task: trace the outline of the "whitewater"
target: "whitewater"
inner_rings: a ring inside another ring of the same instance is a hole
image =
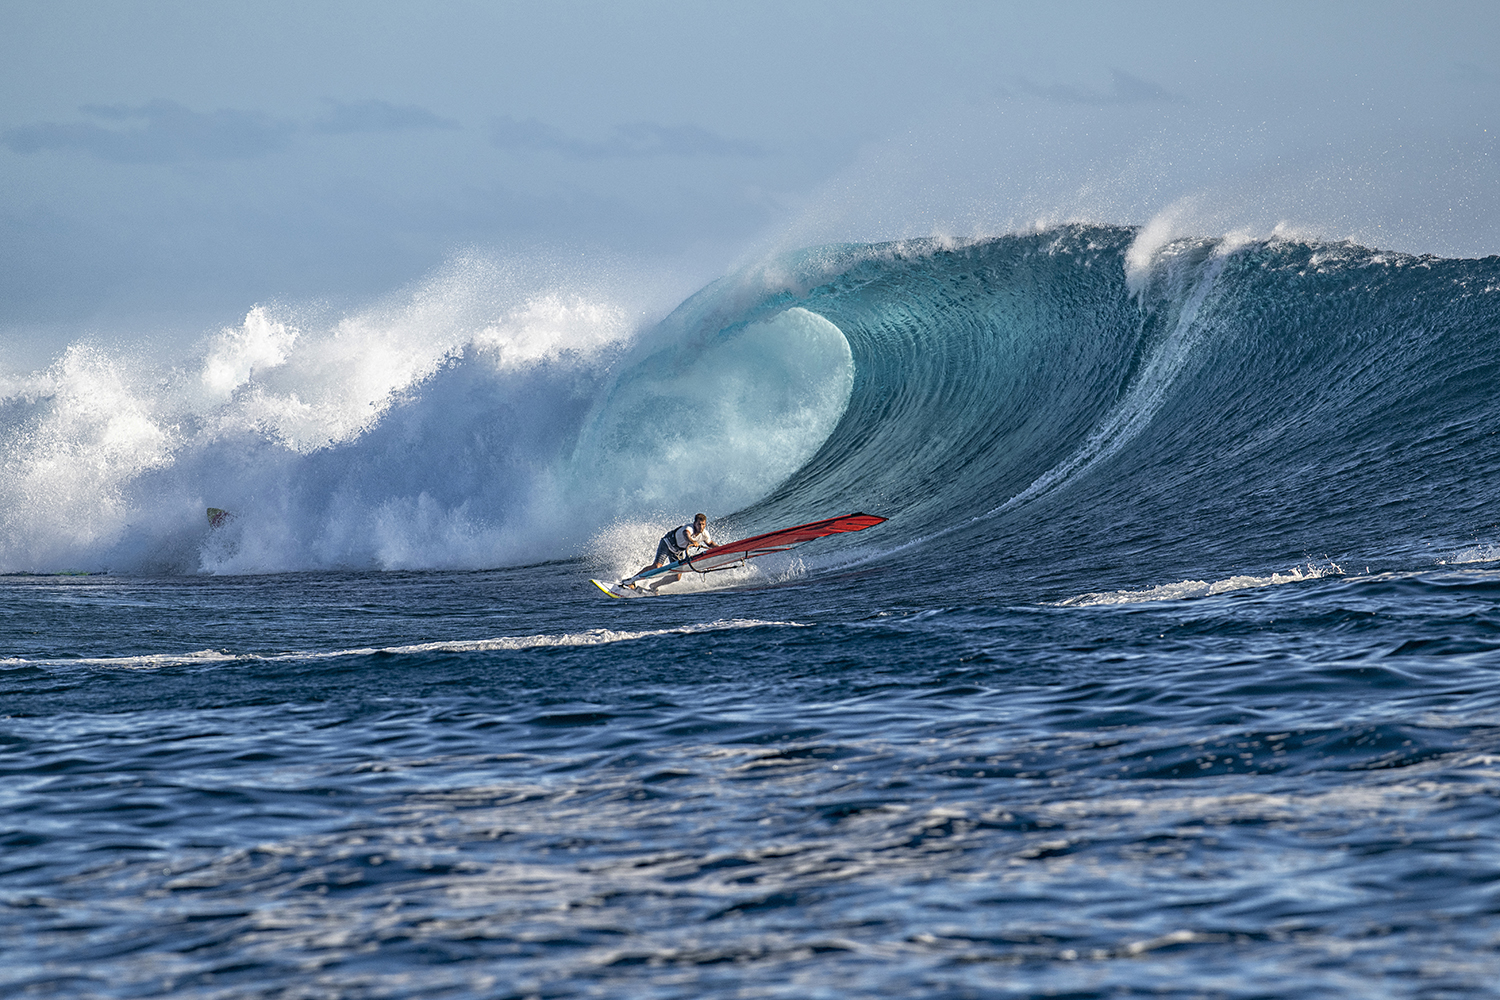
[[[7,996],[132,997],[1435,997],[1486,995],[1500,979],[1500,427],[1500,258],[1450,259],[1287,237],[1176,237],[1153,228],[1072,224],[990,237],[821,246],[770,257],[712,282],[662,317],[596,284],[462,255],[420,283],[360,309],[262,304],[178,355],[80,338],[46,369],[0,372],[0,908]],[[631,602],[606,600],[587,581],[637,570],[662,532],[703,510],[722,539],[859,510],[888,521]]]

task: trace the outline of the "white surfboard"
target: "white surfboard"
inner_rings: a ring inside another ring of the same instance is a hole
[[[649,596],[655,596],[647,592],[625,587],[615,584],[610,584],[594,579],[589,579],[592,584],[609,596],[622,599]]]

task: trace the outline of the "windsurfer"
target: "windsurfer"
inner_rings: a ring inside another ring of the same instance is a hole
[[[666,533],[659,541],[654,561],[620,584],[635,589],[642,589],[635,582],[641,575],[655,568],[680,561],[688,555],[690,549],[707,548],[715,544],[707,529],[707,514],[697,513],[690,524],[683,524]],[[648,588],[654,592],[666,583],[681,580],[682,572],[663,574],[663,579]]]

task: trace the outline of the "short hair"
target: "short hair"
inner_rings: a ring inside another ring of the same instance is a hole
[[[702,521],[705,522],[708,520],[707,515],[703,513],[697,513],[694,517],[694,522]]]

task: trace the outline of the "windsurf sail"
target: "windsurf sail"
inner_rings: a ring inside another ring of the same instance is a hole
[[[691,572],[705,573],[741,566],[749,559],[787,550],[809,541],[835,534],[862,530],[884,522],[886,518],[862,513],[854,513],[774,531],[711,547],[698,554],[644,572],[634,579],[642,579],[670,572]]]

